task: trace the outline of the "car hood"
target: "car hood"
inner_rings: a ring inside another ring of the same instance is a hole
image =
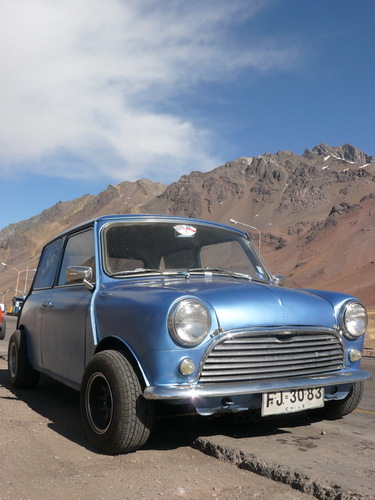
[[[301,326],[324,326],[331,327],[335,324],[333,307],[328,301],[316,295],[298,290],[257,283],[239,282],[230,282],[223,280],[213,280],[212,284],[208,283],[200,283],[199,287],[195,287],[193,282],[190,287],[186,287],[186,291],[211,304],[215,311],[220,325],[224,330],[248,327]]]
[[[116,296],[121,288],[129,298],[130,296],[140,305],[135,297],[138,296],[142,303],[157,306],[161,315],[164,308],[168,310],[173,302],[183,296],[193,296],[205,302],[216,316],[220,327],[226,330],[257,327],[295,326],[322,326],[332,328],[335,323],[334,307],[329,301],[311,292],[240,280],[213,276],[209,278],[205,277],[193,277],[188,280],[181,278],[170,278],[130,280],[114,286],[117,290]]]

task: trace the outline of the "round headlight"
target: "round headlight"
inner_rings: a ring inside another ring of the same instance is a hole
[[[345,332],[349,338],[356,338],[360,336],[365,333],[367,326],[367,320],[368,322],[367,313],[365,307],[361,304],[357,302],[350,302],[346,307],[344,311],[343,320]]]
[[[169,316],[168,323],[169,330],[172,336],[176,339],[178,343],[189,346],[193,346],[197,345],[203,341],[209,332],[211,327],[211,317],[208,308],[201,302],[195,299],[184,299],[177,303],[171,311]]]

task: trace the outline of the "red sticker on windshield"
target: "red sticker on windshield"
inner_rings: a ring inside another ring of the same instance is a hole
[[[174,229],[180,234],[178,235],[189,237],[194,236],[196,232],[196,228],[192,226],[188,225],[176,225],[178,226],[174,226]]]

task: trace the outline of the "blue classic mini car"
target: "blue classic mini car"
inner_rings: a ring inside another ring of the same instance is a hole
[[[134,451],[143,445],[149,436],[154,416],[154,402],[159,401],[174,404],[187,404],[201,415],[252,410],[258,411],[264,416],[319,409],[327,418],[338,418],[353,411],[359,403],[363,389],[363,380],[371,375],[359,368],[367,320],[365,307],[354,297],[334,292],[283,288],[267,268],[254,248],[248,234],[230,227],[211,222],[176,217],[147,215],[115,215],[101,217],[64,232],[44,247],[31,290],[25,301],[18,320],[18,325],[9,342],[8,363],[10,378],[15,387],[29,387],[36,384],[40,373],[44,373],[80,391],[83,422],[89,440],[101,451],[114,454]]]

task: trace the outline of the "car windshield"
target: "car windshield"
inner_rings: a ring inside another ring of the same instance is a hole
[[[103,262],[106,273],[115,277],[122,277],[153,273],[158,274],[180,274],[185,276],[202,275],[223,275],[241,279],[268,281],[269,277],[265,268],[255,251],[251,243],[244,235],[229,229],[201,224],[188,225],[183,223],[159,222],[112,223],[105,227],[103,234]]]

